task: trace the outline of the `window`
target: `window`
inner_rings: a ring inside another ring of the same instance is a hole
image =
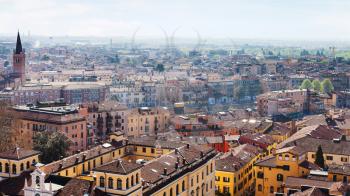
[[[280,155],[278,156],[279,160],[282,160],[283,159],[282,155]]]
[[[122,180],[118,178],[117,181],[117,190],[122,190]]]
[[[136,177],[136,184],[140,183],[139,182],[139,174],[137,172]]]
[[[346,183],[348,182],[347,176],[343,176],[343,182]]]
[[[5,165],[5,173],[9,173],[10,168],[9,170],[9,164],[7,162]]]
[[[226,182],[230,182],[230,178],[228,177],[223,177],[223,181]]]
[[[337,180],[337,175],[333,175],[333,181],[336,182]]]
[[[257,178],[263,179],[264,177],[264,173],[260,171],[257,173]]]
[[[185,191],[185,181],[183,179],[182,184],[182,191]]]
[[[270,186],[270,193],[274,193],[274,187],[272,186]]]
[[[169,195],[172,196],[173,196],[173,189],[171,187],[170,190]]]
[[[333,156],[326,156],[326,160],[333,160]]]
[[[30,167],[30,163],[31,162],[27,161],[26,166],[27,169],[31,168]]]
[[[258,187],[258,191],[262,191],[262,189],[263,189],[261,184],[259,184]]]
[[[225,193],[229,193],[229,187],[228,186],[224,186],[223,189],[224,194]]]
[[[218,181],[220,181],[220,176],[215,176],[215,180]]]
[[[142,148],[142,150],[145,154],[146,152],[146,148]]]
[[[134,176],[132,174],[131,179],[131,186],[134,186]]]
[[[20,171],[23,171],[24,169],[24,164],[22,162],[20,165]]]
[[[285,155],[285,160],[289,161],[287,160],[289,160],[289,155]]]
[[[179,193],[179,185],[177,183],[176,188],[176,195],[180,194]]]
[[[101,176],[100,179],[100,187],[105,187],[105,180],[103,176]]]
[[[154,152],[155,154],[155,149],[153,147],[151,150],[152,155]]]
[[[103,157],[100,158],[101,166],[103,163]]]
[[[109,189],[113,189],[113,180],[110,176],[108,179],[108,187]]]
[[[347,157],[341,157],[341,161],[344,162],[348,162],[348,161]]]
[[[16,165],[14,163],[12,166],[12,173],[14,174],[18,173],[16,171]]]
[[[129,178],[127,178],[126,181],[126,189],[129,189]]]
[[[2,163],[0,161],[0,174],[2,171]]]
[[[283,175],[281,174],[277,174],[277,181],[283,181]]]

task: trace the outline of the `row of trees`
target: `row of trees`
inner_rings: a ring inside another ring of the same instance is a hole
[[[324,79],[321,83],[320,81],[316,79],[311,82],[309,79],[305,79],[302,83],[300,87],[300,89],[312,89],[317,92],[330,93],[334,90],[334,87],[332,83],[329,79]]]

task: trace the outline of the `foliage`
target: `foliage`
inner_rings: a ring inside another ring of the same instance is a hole
[[[61,133],[57,132],[53,132],[43,131],[44,132],[40,132],[36,133],[33,139],[33,149],[41,152],[41,162],[46,164],[60,159],[61,156],[65,157],[67,155],[66,153],[69,148],[70,144],[68,138],[64,135]]]
[[[9,61],[5,61],[4,63],[4,67],[10,66],[8,65],[10,64]]]
[[[159,72],[163,72],[165,69],[164,70],[164,65],[162,64],[157,64],[156,68],[154,69]]]
[[[325,168],[324,158],[322,149],[320,145],[319,145],[317,150],[315,160],[315,164],[322,168]]]
[[[313,80],[312,83],[313,88],[316,92],[320,92],[321,90],[321,82],[320,81],[316,79],[317,80]]]
[[[329,79],[326,79],[322,81],[321,88],[323,93],[331,93],[334,89],[334,87],[332,83]]]
[[[302,83],[300,87],[300,89],[312,89],[313,87],[312,83],[309,79],[305,79]]]

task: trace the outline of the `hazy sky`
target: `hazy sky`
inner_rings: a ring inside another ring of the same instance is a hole
[[[89,36],[122,36],[131,37],[134,31],[139,27],[138,36],[163,36],[160,26],[170,34],[178,27],[180,27],[175,35],[179,37],[196,37],[195,28],[203,37],[240,38],[294,39],[339,39],[350,40],[350,0],[344,0],[79,0],[0,0],[0,34],[11,35],[15,34],[18,29],[26,34],[30,30],[31,34],[55,36],[64,35]]]

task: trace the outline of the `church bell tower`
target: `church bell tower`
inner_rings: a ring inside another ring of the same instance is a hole
[[[18,31],[17,38],[16,47],[14,51],[13,52],[13,72],[16,78],[20,78],[22,84],[25,80],[25,51],[22,47],[22,45],[20,35]]]

